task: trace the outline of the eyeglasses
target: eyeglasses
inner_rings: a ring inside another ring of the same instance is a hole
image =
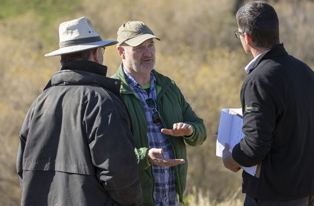
[[[234,34],[236,37],[237,38],[239,39],[241,35],[242,37],[244,34],[244,32],[235,31]]]
[[[152,98],[148,98],[147,100],[146,98],[146,102],[149,108],[152,112],[152,119],[154,124],[159,125],[161,122],[160,115],[156,108],[156,105],[153,99]]]

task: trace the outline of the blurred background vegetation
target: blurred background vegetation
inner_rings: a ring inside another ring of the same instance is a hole
[[[230,107],[240,107],[239,93],[241,85],[246,75],[243,67],[253,58],[244,53],[239,40],[234,37],[233,33],[237,28],[235,13],[239,7],[249,1],[241,0],[160,0],[156,1],[138,0],[0,0],[0,134],[0,205],[7,206],[15,206],[20,204],[20,191],[18,178],[16,174],[15,163],[19,139],[18,135],[25,116],[32,102],[39,94],[53,73],[60,69],[59,57],[46,58],[42,55],[58,48],[58,27],[61,22],[85,16],[91,20],[96,31],[105,39],[116,39],[116,32],[120,25],[130,20],[140,20],[146,23],[162,40],[156,42],[156,69],[176,81],[188,101],[200,117],[204,119],[208,134],[208,139],[202,146],[195,148],[188,147],[189,168],[185,201],[188,206],[200,205],[205,206],[241,206],[244,196],[241,192],[241,172],[233,173],[223,167],[221,159],[215,156],[216,137],[213,133],[217,132],[221,108]],[[304,61],[314,69],[314,56],[312,50],[314,46],[314,12],[314,0],[268,0],[277,11],[279,16],[281,40],[290,54]],[[109,75],[114,74],[120,63],[120,57],[114,47],[109,47],[105,54],[105,63],[109,68]]]

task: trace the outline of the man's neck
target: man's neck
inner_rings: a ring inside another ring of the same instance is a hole
[[[255,58],[259,55],[268,50],[270,49],[264,48],[259,48],[257,49],[252,49],[251,52],[254,58]]]
[[[250,52],[251,50],[251,53],[255,59],[258,55],[259,55],[266,51],[270,50],[272,47],[273,46],[271,46],[266,48],[258,47],[251,47]]]
[[[148,73],[144,73],[134,72],[133,70],[126,68],[125,68],[128,73],[141,85],[145,85],[150,83],[150,72]]]
[[[131,74],[137,82],[141,85],[145,85],[150,83],[150,75],[146,76],[148,75],[142,76],[143,75],[138,75],[138,73],[134,73],[136,74]]]

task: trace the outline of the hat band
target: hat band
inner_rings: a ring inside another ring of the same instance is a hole
[[[97,36],[95,37],[82,38],[80,39],[70,40],[62,42],[59,43],[60,48],[71,46],[73,46],[83,44],[91,43],[95,42],[102,41],[101,37],[99,36]]]

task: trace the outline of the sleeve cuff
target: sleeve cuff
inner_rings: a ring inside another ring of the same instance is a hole
[[[192,134],[188,136],[184,136],[184,139],[189,140],[193,140],[195,136],[195,129],[193,125],[189,124],[192,128],[193,129],[193,133]]]

